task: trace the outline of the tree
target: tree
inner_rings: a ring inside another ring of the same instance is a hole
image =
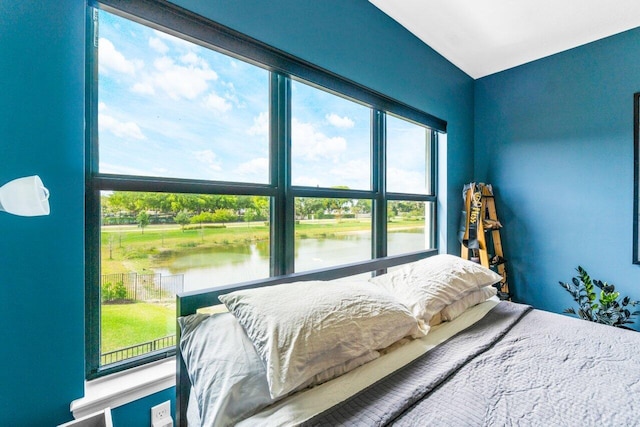
[[[223,223],[235,221],[237,217],[232,209],[216,209],[212,214],[212,218],[213,222],[219,223]]]
[[[182,210],[174,217],[174,221],[181,226],[182,233],[183,232],[184,232],[185,225],[189,224],[190,222],[190,218],[186,210]]]
[[[250,222],[255,220],[258,216],[258,215],[257,211],[253,208],[246,208],[244,214],[244,219],[247,224],[247,228],[248,227]]]
[[[268,219],[269,207],[269,198],[261,196],[252,196],[251,201],[259,219]]]
[[[300,198],[295,198],[295,205],[296,217],[300,219],[309,219],[312,214],[316,214],[320,213],[324,210],[323,205],[323,199],[303,197],[298,197]]]
[[[113,250],[113,246],[114,236],[111,232],[109,235],[108,241],[109,247],[109,259],[112,260],[113,258],[112,254]]]
[[[372,203],[371,200],[367,199],[356,199],[352,201],[353,205],[352,208],[352,212],[357,215],[358,214],[370,214],[371,212]]]
[[[330,213],[335,215],[335,218],[340,222],[343,214],[350,211],[351,207],[351,200],[347,199],[342,199],[328,198],[326,199],[322,199],[324,209]]]
[[[202,212],[196,215],[195,215],[190,218],[190,222],[193,224],[198,224],[215,222],[213,220],[212,213],[210,212]]]
[[[148,224],[149,226],[150,218],[146,211],[142,211],[140,212],[139,212],[136,218],[136,222],[137,222],[142,231],[142,234],[144,234],[144,229]]]

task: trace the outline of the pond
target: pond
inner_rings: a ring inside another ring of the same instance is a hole
[[[169,259],[169,266],[164,268],[154,268],[155,272],[164,275],[184,274],[184,292],[269,277],[269,241],[240,245],[229,244],[217,247],[191,251]],[[324,238],[307,238],[295,239],[295,271],[306,271],[371,259],[371,237],[369,231]],[[388,233],[388,254],[397,254],[425,249],[425,237],[423,228],[417,228]]]

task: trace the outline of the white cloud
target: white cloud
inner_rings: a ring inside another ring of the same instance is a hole
[[[317,187],[321,185],[321,183],[319,179],[310,177],[308,176],[295,176],[294,175],[292,184],[298,186],[300,186]]]
[[[180,57],[180,61],[185,64],[190,65],[197,67],[208,68],[208,64],[203,58],[199,56],[194,52],[188,52],[187,54],[183,55]]]
[[[241,164],[236,168],[236,172],[241,175],[252,175],[267,176],[269,164],[268,158],[256,158]]]
[[[370,188],[370,165],[368,159],[355,159],[345,163],[341,163],[329,171],[332,181],[343,183],[351,188],[364,189]]]
[[[148,81],[144,81],[146,82],[139,82],[134,84],[131,89],[134,93],[136,93],[148,95],[154,95],[155,91],[154,87],[152,83]]]
[[[245,106],[243,102],[241,102],[237,95],[235,87],[233,83],[229,82],[219,81],[218,83],[221,87],[225,87],[227,90],[224,95],[224,98],[231,102],[234,106],[238,108],[242,108]]]
[[[100,72],[105,73],[112,71],[132,75],[136,73],[136,68],[140,68],[142,65],[142,61],[133,61],[126,59],[124,55],[116,49],[112,42],[105,38],[99,38],[99,64]]]
[[[261,112],[258,116],[253,118],[253,125],[246,131],[250,135],[257,136],[268,135],[269,129],[269,114],[266,112]]]
[[[349,128],[353,128],[355,124],[353,120],[346,116],[342,117],[334,113],[325,115],[326,120],[333,126],[335,127],[344,129]]]
[[[224,98],[212,92],[208,95],[207,95],[203,101],[203,105],[207,108],[222,113],[226,112],[232,108],[232,105]]]
[[[165,54],[168,52],[169,48],[163,41],[158,38],[154,37],[150,37],[149,40],[149,45],[152,49],[161,54]]]
[[[154,60],[154,72],[144,78],[133,86],[132,90],[141,93],[154,93],[155,89],[160,89],[166,93],[169,97],[175,100],[183,99],[193,100],[205,92],[209,86],[208,82],[218,79],[217,73],[209,68],[208,64],[204,60],[198,61],[194,59],[195,64],[182,65],[177,63],[172,59],[166,56]]]
[[[405,169],[401,169],[390,167],[387,172],[388,179],[387,184],[388,190],[394,192],[399,192],[416,193],[421,194],[425,192],[425,172],[422,173]]]
[[[145,175],[149,173],[144,170],[121,165],[119,164],[115,165],[110,163],[106,163],[100,160],[99,168],[101,173],[105,173],[125,175]]]
[[[211,170],[218,171],[222,170],[221,163],[223,163],[219,160],[217,155],[211,150],[203,150],[201,151],[197,151],[193,153],[197,160],[207,165]]]
[[[345,162],[340,162],[331,164],[312,162],[294,163],[293,167],[292,184],[297,185],[315,187],[347,186],[352,189],[370,189],[370,179],[369,162],[365,159],[355,159]]]
[[[102,132],[107,131],[120,138],[125,138],[141,140],[147,139],[139,127],[134,121],[122,122],[109,115],[103,113],[99,113],[98,116],[99,131]],[[106,108],[103,103],[103,109]]]
[[[346,150],[347,146],[347,142],[345,138],[341,137],[328,137],[321,132],[317,132],[312,124],[300,122],[294,118],[292,121],[292,139],[294,155],[303,157],[308,160],[316,160],[320,158],[328,158],[337,161],[340,154]]]

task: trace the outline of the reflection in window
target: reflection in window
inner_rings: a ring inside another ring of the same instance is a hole
[[[292,105],[292,184],[299,186],[324,187],[340,187],[369,190],[371,186],[370,149],[371,140],[370,131],[371,109],[362,105],[297,81],[293,81],[291,101]]]
[[[371,259],[371,201],[363,199],[313,198],[307,197],[295,198],[295,214],[296,218],[295,233],[295,270],[300,272]]]

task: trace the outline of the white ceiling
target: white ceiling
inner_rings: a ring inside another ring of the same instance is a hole
[[[544,57],[615,34],[640,26],[640,0],[368,0],[473,78],[478,78]]]

